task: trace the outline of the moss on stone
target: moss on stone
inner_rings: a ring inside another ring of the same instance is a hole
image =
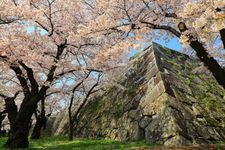
[[[138,58],[132,59],[132,64],[123,70],[122,74],[117,83],[121,84],[122,88],[113,86],[105,88],[105,91],[89,101],[79,117],[80,123],[78,124],[76,133],[78,136],[97,137],[110,137],[118,140],[139,139],[154,140],[161,143],[180,144],[191,143],[194,141],[208,141],[209,137],[214,140],[221,139],[225,139],[225,91],[216,81],[211,74],[204,72],[194,73],[195,68],[203,65],[197,60],[193,60],[184,55],[158,45],[156,45],[151,48],[139,54]],[[148,117],[151,121],[147,123],[144,128],[139,126],[144,117]],[[215,133],[215,135],[206,135],[210,133],[204,131],[209,129]],[[219,132],[224,133],[218,138]]]

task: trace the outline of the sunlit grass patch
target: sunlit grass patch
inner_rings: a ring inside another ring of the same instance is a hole
[[[76,139],[72,141],[70,141],[66,138],[57,136],[59,137],[46,137],[42,139],[38,140],[30,140],[30,146],[29,150],[39,150],[43,149],[50,150],[112,150],[123,149],[121,150],[128,149],[135,149],[140,148],[153,147],[153,145],[145,143],[144,141],[132,142],[123,142],[115,141],[107,139]],[[0,142],[1,146],[5,143],[6,139],[7,138],[0,138]],[[0,148],[3,149],[3,147]]]
[[[41,149],[48,150],[134,150],[161,149],[166,149],[166,147],[164,147],[157,145],[153,144],[149,144],[143,141],[129,142],[122,142],[106,139],[76,139],[70,142],[67,138],[58,136],[53,136],[55,137],[46,137],[42,139],[38,140],[30,140],[30,148],[27,150],[43,150]],[[179,147],[168,147],[177,150],[175,149],[184,150],[191,150],[195,148],[201,148],[205,147],[212,148],[218,150],[220,150],[225,149],[225,143],[223,142],[218,142],[211,145],[200,145],[196,147],[197,146]],[[0,150],[4,150],[3,149],[2,145],[6,142],[6,138],[0,138],[0,142],[1,146]]]
[[[66,139],[62,137],[50,137],[52,138],[47,138],[40,140],[35,141],[31,141],[31,148],[34,149],[57,149],[61,150],[59,149],[67,150],[65,149],[72,150],[81,150],[85,149],[87,150],[91,150],[118,149],[131,149],[139,147],[149,147],[153,145],[147,144],[144,142],[120,142],[111,140],[103,139],[76,139],[73,141],[69,141]]]

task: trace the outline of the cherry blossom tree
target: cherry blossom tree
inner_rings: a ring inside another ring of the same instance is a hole
[[[85,0],[86,4],[90,7],[86,9],[91,13],[96,14],[96,18],[84,25],[89,30],[85,30],[87,35],[91,33],[113,33],[115,32],[127,34],[127,38],[124,38],[135,48],[140,48],[140,46],[152,40],[152,39],[164,36],[171,39],[175,37],[180,39],[180,41],[184,46],[188,46],[194,50],[199,58],[210,70],[220,85],[221,84],[225,89],[225,72],[218,60],[224,60],[225,27],[224,29],[224,0],[199,0],[195,1],[191,0],[182,0],[178,1],[172,0]]]
[[[11,133],[5,145],[6,148],[25,148],[29,146],[28,137],[31,118],[37,107],[38,102],[45,98],[48,91],[58,82],[63,79],[66,75],[86,70],[96,70],[113,67],[115,63],[111,63],[115,58],[120,57],[120,53],[124,52],[117,48],[122,45],[128,49],[130,45],[126,42],[118,40],[122,38],[119,33],[113,34],[109,33],[106,35],[97,33],[86,36],[88,29],[84,25],[96,17],[96,14],[90,16],[86,9],[86,5],[83,1],[59,0],[23,0],[19,1],[5,0],[1,2],[1,14],[0,18],[1,22],[0,28],[1,32],[0,55],[2,69],[6,72],[14,75],[14,80],[19,83],[18,90],[22,91],[23,97],[15,118],[13,126],[16,127],[11,129]],[[86,58],[81,62],[77,61],[76,58]],[[9,110],[8,115],[13,114]],[[88,66],[85,64],[91,64]]]

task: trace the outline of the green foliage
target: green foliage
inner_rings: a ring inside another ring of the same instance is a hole
[[[68,141],[66,138],[62,137],[48,137],[38,140],[31,140],[30,142],[30,146],[29,150],[39,150],[43,149],[50,150],[108,150],[130,149],[145,148],[149,148],[153,146],[154,145],[146,144],[146,143],[142,141],[136,142],[120,142],[111,140],[103,139],[77,139],[73,141]],[[0,144],[3,145],[3,144],[6,140],[6,138],[0,138]],[[3,149],[2,146],[1,149]]]

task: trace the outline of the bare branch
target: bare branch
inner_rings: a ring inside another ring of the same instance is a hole
[[[157,25],[150,22],[144,21],[140,21],[141,23],[146,24],[149,28],[154,29],[160,29],[168,31],[172,33],[179,38],[181,35],[181,33],[177,31],[177,30],[172,27],[165,25]]]

